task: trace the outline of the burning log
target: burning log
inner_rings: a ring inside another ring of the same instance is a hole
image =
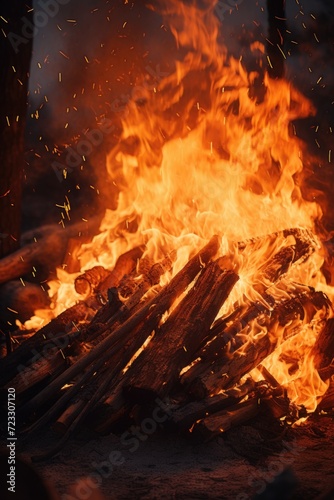
[[[334,407],[334,380],[331,380],[331,382],[328,389],[323,398],[318,406],[318,411],[327,411],[325,412],[333,411]]]
[[[315,366],[324,379],[325,380],[329,378],[334,372],[330,373],[331,370],[327,369],[331,366],[334,358],[334,318],[329,318],[326,322],[318,337],[317,342],[313,349],[313,353],[315,357]]]
[[[216,321],[208,335],[207,342],[211,339],[213,339],[205,349],[199,354],[204,360],[219,357],[223,355],[227,344],[231,342],[230,348],[237,349],[242,343],[236,343],[236,335],[250,322],[264,313],[270,313],[270,309],[275,305],[275,300],[270,294],[269,287],[278,282],[282,276],[286,274],[292,265],[303,260],[308,258],[310,254],[314,252],[315,246],[314,236],[308,230],[291,229],[283,232],[284,238],[294,237],[295,241],[294,245],[284,247],[271,258],[259,272],[256,278],[256,284],[253,288],[262,296],[262,302],[259,301],[249,305],[247,309],[239,314],[235,310],[234,314],[236,317],[223,318]],[[227,328],[227,322],[233,321]]]
[[[178,378],[180,370],[189,363],[206,334],[206,329],[210,326],[235,283],[238,279],[237,275],[226,267],[227,259],[221,258],[207,266],[201,273],[196,283],[171,314],[165,323],[155,333],[154,337],[129,370],[129,379],[126,383],[127,397],[134,401],[150,400],[158,396],[162,397],[167,394]]]
[[[189,261],[186,265],[161,291],[158,296],[151,299],[147,303],[120,326],[87,354],[76,363],[51,382],[47,387],[34,397],[22,408],[22,412],[26,415],[32,413],[38,409],[42,402],[45,403],[51,399],[64,385],[70,383],[73,378],[89,367],[86,373],[92,374],[102,366],[109,358],[120,350],[119,341],[129,335],[138,325],[143,324],[145,320],[150,321],[155,317],[155,324],[157,325],[161,317],[172,305],[177,298],[190,284],[195,278],[204,264],[208,263],[217,252],[219,247],[218,237],[216,236],[211,239],[209,243]]]
[[[216,321],[205,340],[207,345],[201,346],[199,351],[195,354],[194,358],[201,358],[183,377],[183,381],[187,386],[188,380],[193,380],[210,369],[211,365],[216,359],[220,359],[222,365],[226,356],[226,350],[228,346],[230,353],[238,349],[243,344],[243,337],[239,333],[252,321],[264,314],[271,315],[271,310],[275,305],[275,300],[271,294],[270,287],[278,282],[288,271],[292,266],[308,258],[314,251],[317,244],[311,231],[300,229],[291,229],[274,234],[287,240],[294,238],[294,244],[280,249],[260,270],[255,280],[257,284],[253,287],[261,296],[263,300],[250,304],[247,308],[234,311],[228,318],[222,318]],[[303,292],[306,288],[297,284],[296,289],[290,292],[291,296],[296,295],[302,288]],[[242,241],[239,245],[241,250],[245,250],[247,243]],[[249,243],[255,245],[257,238]],[[293,306],[298,307],[298,301]]]
[[[258,324],[257,330],[258,334],[251,339],[247,341],[228,358],[217,359],[208,366],[195,378],[187,376],[186,382],[189,386],[190,391],[199,398],[206,397],[213,392],[230,387],[239,381],[241,377],[257,366],[268,356],[275,350],[276,346],[285,341],[298,332],[298,327],[301,326],[303,317],[300,316],[300,305],[306,313],[310,312],[314,315],[317,310],[323,307],[328,311],[330,306],[328,299],[325,295],[320,292],[311,291],[309,294],[305,294],[297,299],[289,300],[275,308],[271,316],[263,316]],[[306,311],[309,307],[310,311]],[[291,324],[287,323],[291,320]]]
[[[98,287],[106,278],[110,276],[111,272],[107,270],[102,266],[96,266],[86,271],[75,279],[74,284],[76,292],[87,297],[88,296],[95,292]]]
[[[299,296],[276,304],[269,287],[287,273],[292,265],[308,257],[314,247],[308,231],[290,230],[284,237],[288,244],[275,253],[259,271],[254,280],[257,293],[262,296],[263,302],[252,304],[247,308],[238,307],[226,317],[212,325],[217,314],[238,279],[238,275],[233,271],[230,258],[221,257],[213,261],[219,247],[219,238],[213,237],[162,290],[157,287],[161,277],[172,265],[173,257],[169,256],[140,274],[142,267],[136,265],[144,250],[144,246],[134,249],[118,260],[114,270],[109,272],[97,267],[86,272],[77,279],[76,287],[88,295],[101,291],[102,277],[106,274],[104,293],[108,294],[109,302],[101,307],[92,296],[62,314],[25,342],[8,358],[6,382],[19,384],[13,362],[24,362],[28,365],[29,389],[39,391],[27,402],[23,386],[17,393],[21,396],[20,419],[29,421],[31,415],[37,419],[27,430],[28,434],[53,420],[55,429],[64,436],[56,447],[38,459],[53,455],[85,418],[90,414],[90,423],[99,432],[106,432],[120,419],[130,413],[134,405],[172,394],[179,380],[181,371],[199,355],[202,359],[181,376],[181,382],[201,401],[191,402],[174,411],[173,422],[182,428],[189,428],[197,421],[194,431],[208,438],[229,427],[251,418],[259,412],[256,394],[273,414],[280,417],[288,412],[289,402],[284,391],[263,367],[264,377],[268,382],[256,383],[250,378],[238,388],[241,378],[258,365],[280,345],[297,333],[302,322],[309,323],[317,310],[324,308],[323,318],[328,313],[329,301],[323,294],[307,287],[290,285],[291,290]],[[51,360],[32,360],[32,348],[40,353],[47,342],[54,342]],[[318,357],[331,345],[331,332],[324,329],[321,335]],[[73,315],[87,324],[81,331],[73,324]],[[58,365],[61,348],[55,343],[67,341],[62,362]],[[179,302],[162,325],[161,318],[181,296]],[[72,366],[65,368],[71,360],[71,351],[75,352]],[[149,290],[156,294],[152,297],[144,297]],[[107,290],[106,283],[119,286]],[[252,337],[246,333],[251,330],[257,333]],[[210,396],[222,390],[225,393]],[[119,297],[123,289],[126,296]],[[271,389],[264,391],[264,384]]]
[[[118,289],[114,288],[109,289],[108,294],[108,303],[103,306],[96,314],[92,321],[92,327],[97,323],[107,323],[110,327],[112,323],[114,326],[116,322],[120,323],[128,318],[139,306],[140,301],[147,291],[158,284],[162,275],[172,267],[172,256],[167,256],[166,258],[152,266],[140,279],[136,281],[135,285],[132,290],[132,294],[123,303],[119,298],[119,294]]]
[[[124,276],[131,273],[135,268],[139,259],[141,258],[145,250],[145,246],[140,246],[134,248],[123,254],[119,257],[113,270],[104,280],[100,282],[99,286],[97,288],[97,292],[101,294],[101,295],[107,301],[107,295],[108,289],[117,287]]]

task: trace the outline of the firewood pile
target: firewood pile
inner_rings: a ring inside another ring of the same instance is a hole
[[[84,424],[101,434],[109,433],[123,420],[150,408],[168,397],[171,423],[184,431],[193,433],[205,440],[257,416],[263,409],[278,418],[297,418],[301,415],[300,408],[294,408],[282,387],[262,363],[279,347],[299,333],[308,324],[320,332],[313,348],[314,364],[321,378],[326,382],[334,373],[334,324],[330,299],[323,293],[293,280],[293,270],[307,261],[318,245],[310,230],[290,229],[264,237],[234,244],[239,256],[266,246],[269,257],[253,276],[253,286],[257,299],[238,304],[226,315],[218,315],[239,279],[238,266],[230,255],[220,255],[220,240],[216,235],[163,287],[159,279],[172,269],[175,256],[173,252],[155,264],[144,256],[145,246],[134,248],[120,256],[112,272],[98,265],[76,278],[75,289],[83,296],[81,300],[24,341],[0,361],[0,377],[3,395],[8,387],[16,387],[18,421],[22,423],[22,435],[30,435],[44,426],[50,426],[62,436],[55,448],[39,458],[45,458],[57,452],[78,426]],[[333,402],[333,391],[329,390],[326,407],[326,396],[322,402],[322,408],[328,408]],[[257,380],[249,374],[255,367],[262,376]],[[277,251],[275,243],[279,237],[282,242]]]

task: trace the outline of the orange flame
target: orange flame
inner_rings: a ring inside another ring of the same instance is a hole
[[[123,130],[119,143],[107,157],[108,172],[119,192],[118,205],[115,210],[107,210],[98,235],[81,249],[82,271],[98,264],[112,269],[118,257],[126,251],[138,245],[146,244],[146,253],[156,261],[172,250],[178,250],[172,273],[176,273],[185,263],[193,252],[204,245],[213,234],[221,235],[221,252],[230,255],[241,277],[220,314],[226,314],[238,304],[259,299],[254,280],[258,269],[284,244],[278,237],[274,249],[265,244],[242,253],[232,243],[292,227],[307,228],[314,232],[314,222],[322,217],[319,204],[304,200],[297,179],[303,168],[304,146],[293,133],[292,120],[307,116],[313,112],[311,103],[286,80],[272,80],[265,74],[263,85],[265,91],[262,99],[254,97],[253,86],[258,76],[257,72],[248,73],[240,60],[228,56],[226,48],[219,43],[219,23],[214,13],[215,1],[206,1],[206,8],[200,9],[194,5],[174,0],[164,3],[163,12],[178,45],[182,60],[177,62],[175,71],[161,81],[158,87],[147,91],[147,95],[129,103],[122,120]],[[327,386],[314,371],[310,350],[316,339],[317,328],[303,325],[300,333],[283,348],[298,355],[298,369],[291,375],[288,365],[281,361],[281,347],[263,363],[280,384],[288,388],[288,394],[293,401],[314,410],[316,399],[324,393]],[[307,263],[296,266],[290,275],[294,281],[325,289],[325,281],[320,272],[323,259],[320,246]],[[73,290],[73,277],[63,272],[59,277],[62,284],[58,291],[57,313],[77,300]],[[260,43],[255,43],[253,49],[265,51]]]

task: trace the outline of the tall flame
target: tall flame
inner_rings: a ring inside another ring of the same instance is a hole
[[[256,72],[247,72],[241,61],[228,56],[226,48],[219,42],[219,23],[214,11],[216,2],[206,0],[202,8],[195,6],[199,2],[161,1],[163,14],[176,40],[181,57],[172,73],[164,78],[159,85],[129,103],[122,119],[122,134],[119,142],[107,157],[108,172],[119,192],[118,205],[115,210],[107,210],[98,235],[81,249],[82,271],[98,264],[111,269],[121,254],[137,245],[146,244],[147,254],[156,261],[172,250],[178,250],[172,274],[176,273],[194,252],[214,234],[222,235],[222,251],[232,256],[241,278],[225,307],[225,313],[235,304],[256,296],[251,278],[270,256],[266,245],[241,257],[231,243],[292,227],[314,229],[314,222],[322,217],[320,206],[304,199],[298,182],[303,166],[304,146],[294,134],[292,123],[294,119],[309,116],[313,111],[312,104],[285,79],[274,80],[265,75],[263,81],[264,92],[261,98],[255,95],[254,84],[260,75]],[[310,349],[315,329],[305,327],[300,335],[291,342],[288,348],[298,350],[301,368],[290,377],[288,368],[279,361],[279,348],[274,358],[268,358],[267,367],[280,383],[287,386],[292,400],[314,410],[316,397],[323,395],[327,387],[318,376],[313,376]],[[322,264],[322,255],[318,250],[307,265],[296,267],[294,279],[309,285],[317,286],[324,281],[319,270]],[[64,284],[58,291],[58,301],[65,306],[64,289],[69,294],[69,285]],[[263,45],[256,43],[253,50],[264,52]],[[76,298],[72,290],[71,301]]]

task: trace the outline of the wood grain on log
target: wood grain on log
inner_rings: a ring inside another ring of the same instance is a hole
[[[129,378],[126,384],[127,397],[134,401],[142,401],[146,399],[153,399],[158,396],[162,397],[167,394],[178,378],[180,370],[189,363],[209,328],[238,278],[234,271],[225,269],[226,260],[222,258],[210,264],[202,271],[195,284],[171,314],[164,324],[156,331],[154,337],[147,347],[133,364],[128,373]]]

